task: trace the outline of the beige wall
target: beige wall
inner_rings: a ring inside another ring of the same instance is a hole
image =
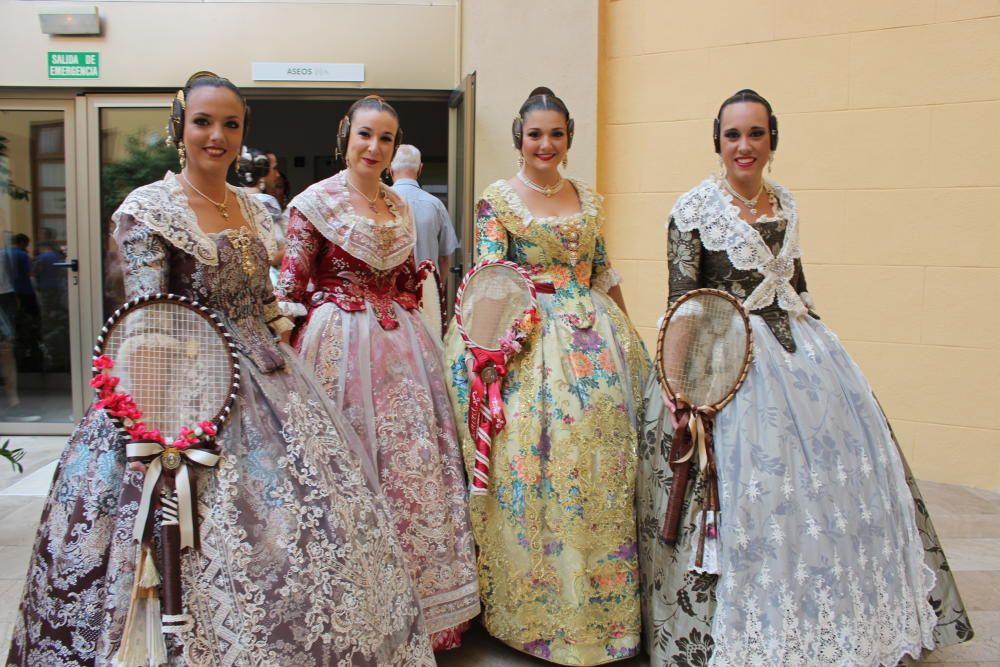
[[[491,182],[514,175],[517,152],[512,148],[511,123],[521,104],[534,87],[546,85],[566,102],[575,121],[574,143],[569,156],[569,174],[593,183],[596,172],[598,29],[598,0],[463,0],[461,11],[461,75],[477,71],[476,159],[475,190],[477,196]]]
[[[798,194],[807,276],[820,311],[867,374],[894,425],[904,451],[918,477],[1000,490],[1000,274],[1000,168],[1000,132],[1000,2],[965,0],[852,0],[837,3],[797,0],[691,2],[656,0],[602,0],[601,97],[598,182],[609,198],[609,250],[628,281],[624,289],[632,312],[649,343],[667,294],[664,222],[674,199],[717,168],[711,146],[711,119],[722,99],[741,87],[753,87],[771,100],[779,119],[782,136],[772,176]]]
[[[18,0],[0,0],[0,86],[112,87],[175,87],[196,70],[209,69],[228,77],[241,87],[263,86],[450,89],[454,83],[457,0],[405,0],[302,2],[173,2],[158,0],[142,2],[41,2]],[[252,82],[251,62],[279,62],[329,62],[364,63],[366,80],[363,84]],[[102,37],[51,37],[41,33],[38,13],[45,9],[72,7],[75,3],[85,8],[97,6],[105,26]],[[97,80],[48,80],[46,65],[46,51],[98,51],[101,55],[101,78]]]

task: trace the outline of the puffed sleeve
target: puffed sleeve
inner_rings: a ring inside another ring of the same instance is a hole
[[[476,230],[475,234],[476,244],[476,262],[488,259],[506,259],[509,245],[508,233],[488,199],[484,198],[478,202],[477,207]]]
[[[279,301],[281,312],[290,317],[301,317],[307,314],[306,300],[308,296],[307,291],[310,279],[313,274],[317,255],[322,246],[323,238],[319,232],[299,210],[293,207],[290,211],[285,242],[285,252],[275,293]]]
[[[701,287],[700,265],[702,250],[700,235],[697,229],[686,232],[679,231],[672,217],[667,227],[668,235],[667,252],[669,283],[669,295],[668,300],[671,304],[688,291]]]
[[[126,299],[130,300],[136,297],[161,292],[167,292],[169,283],[169,244],[161,236],[129,214],[123,213],[117,215],[114,237],[118,247]]]

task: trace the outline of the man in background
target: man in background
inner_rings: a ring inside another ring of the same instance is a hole
[[[408,202],[414,218],[416,230],[415,258],[418,264],[425,259],[431,259],[437,263],[442,280],[446,282],[451,255],[459,245],[451,220],[445,207],[440,200],[420,187],[418,180],[422,167],[420,151],[412,145],[404,144],[399,147],[390,167],[394,190]]]

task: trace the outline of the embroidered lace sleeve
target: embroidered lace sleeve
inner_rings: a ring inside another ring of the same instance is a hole
[[[129,214],[125,213],[118,215],[114,235],[119,250],[126,298],[130,300],[136,297],[148,294],[168,291],[169,277],[169,245],[161,236]]]
[[[816,309],[815,301],[808,291],[804,270],[801,258],[796,258],[795,263],[794,289],[799,295],[809,314],[816,319],[820,319]]]
[[[700,269],[702,246],[700,234],[697,229],[691,229],[687,231],[680,231],[672,217],[667,225],[668,235],[667,252],[669,280],[669,303],[673,303],[683,294],[701,286]]]
[[[281,312],[286,316],[293,317],[305,316],[307,312],[306,304],[308,283],[313,272],[316,256],[322,246],[324,239],[319,232],[298,209],[293,207],[290,211],[285,246],[285,252],[275,292],[278,299]]]
[[[274,334],[279,335],[286,331],[290,330],[295,327],[290,320],[283,313],[276,298],[273,297],[263,304],[263,308],[265,320],[268,326]]]
[[[509,241],[507,231],[501,222],[496,212],[488,199],[484,198],[479,201],[477,205],[476,234],[475,232],[477,256],[477,262],[488,259],[506,259]]]

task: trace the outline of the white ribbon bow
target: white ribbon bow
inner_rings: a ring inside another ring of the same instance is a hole
[[[139,543],[143,540],[155,489],[164,467],[163,459],[169,456],[168,466],[177,469],[175,486],[178,500],[178,519],[181,541],[181,549],[194,546],[194,503],[191,480],[186,459],[194,463],[207,467],[215,467],[222,456],[203,449],[191,448],[181,449],[165,446],[157,442],[144,441],[129,443],[126,448],[127,456],[131,458],[144,459],[155,457],[149,464],[145,476],[141,501],[133,532],[134,539]]]

